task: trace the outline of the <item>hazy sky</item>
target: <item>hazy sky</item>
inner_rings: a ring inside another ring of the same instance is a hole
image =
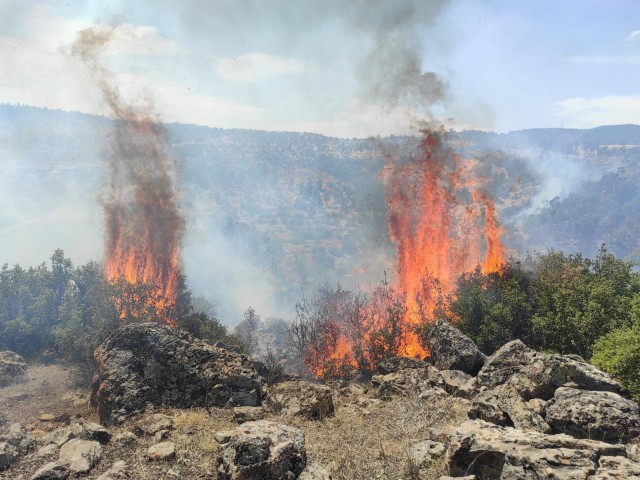
[[[344,137],[407,132],[416,119],[432,114],[439,118],[453,118],[456,129],[473,127],[503,131],[533,127],[590,127],[603,124],[640,123],[640,3],[636,0],[461,0],[457,1],[399,0],[245,0],[136,0],[42,1],[0,0],[0,103],[18,103],[94,113],[108,112],[84,65],[69,53],[78,31],[95,25],[116,26],[114,40],[101,59],[115,74],[121,93],[135,102],[152,102],[161,119],[212,126],[319,132]],[[411,89],[413,81],[435,80],[443,87],[443,95]]]

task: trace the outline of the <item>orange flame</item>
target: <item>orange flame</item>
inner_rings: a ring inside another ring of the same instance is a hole
[[[453,293],[458,276],[479,266],[484,273],[498,271],[505,260],[505,251],[501,241],[503,230],[499,225],[495,205],[491,197],[483,188],[488,181],[478,173],[478,161],[464,160],[452,149],[444,132],[426,131],[421,141],[418,155],[403,159],[389,155],[381,177],[385,184],[389,209],[389,234],[397,249],[396,280],[393,290],[404,303],[404,309],[395,328],[403,334],[399,336],[400,344],[395,346],[394,353],[409,357],[426,358],[430,353],[419,341],[416,327],[434,319],[441,299]],[[376,334],[388,318],[383,318],[383,313],[388,307],[371,302],[365,307],[367,321],[360,325],[360,338],[349,338],[344,333],[331,345],[332,351],[325,353],[325,362],[337,366],[356,366],[354,352],[360,344],[375,342]],[[321,364],[315,371],[319,377],[328,370]],[[369,356],[364,359],[372,364],[373,358]]]
[[[179,285],[180,260],[179,251],[184,222],[177,206],[174,182],[176,168],[165,152],[164,132],[161,126],[140,115],[129,115],[133,120],[117,122],[109,165],[111,176],[111,189],[103,202],[106,225],[105,273],[108,280],[113,283],[124,280],[132,286],[127,289],[128,294],[120,292],[123,298],[115,299],[121,319],[127,318],[144,320],[153,319],[169,324],[175,324]],[[144,290],[145,285],[152,291]]]

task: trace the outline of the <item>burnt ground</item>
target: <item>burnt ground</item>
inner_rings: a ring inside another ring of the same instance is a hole
[[[434,465],[432,472],[418,478],[412,470],[408,455],[410,445],[425,437],[428,428],[456,424],[466,418],[466,409],[452,398],[429,402],[407,397],[361,405],[361,393],[352,394],[349,387],[343,388],[336,386],[333,390],[336,415],[318,421],[267,415],[267,419],[299,427],[305,432],[308,460],[323,466],[332,474],[334,480],[417,479],[432,480],[444,473],[442,465]],[[139,437],[129,446],[118,446],[113,441],[104,446],[101,462],[88,474],[78,478],[95,480],[118,460],[124,460],[127,464],[130,479],[149,480],[184,480],[216,479],[218,445],[214,438],[216,432],[235,427],[231,410],[194,408],[185,410],[173,409],[153,410],[174,417],[175,427],[168,439],[176,444],[176,458],[169,462],[149,462],[146,456],[147,449],[158,441],[151,437]],[[30,368],[25,382],[0,389],[0,411],[9,421],[22,423],[38,441],[38,448],[44,443],[42,439],[50,430],[66,425],[67,421],[41,421],[40,416],[45,414],[90,420],[99,421],[96,413],[89,405],[89,389],[75,386],[72,375],[66,368],[56,365],[37,365]],[[57,459],[57,455],[41,457],[32,452],[8,470],[0,473],[1,480],[28,480],[39,467]],[[117,427],[108,427],[113,438],[120,433],[133,430],[138,416]]]

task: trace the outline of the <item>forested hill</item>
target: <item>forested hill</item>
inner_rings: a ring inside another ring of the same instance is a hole
[[[181,178],[180,195],[188,225],[184,253],[187,274],[195,291],[214,294],[224,314],[224,297],[231,303],[249,295],[273,298],[289,306],[301,287],[338,279],[347,284],[375,281],[393,267],[394,249],[388,237],[386,201],[379,175],[384,164],[383,149],[412,142],[406,138],[338,139],[315,134],[211,128],[169,123],[166,129],[170,153],[178,162]],[[512,251],[557,248],[592,256],[604,241],[612,253],[627,259],[640,260],[639,241],[632,231],[640,216],[640,125],[619,125],[584,130],[564,129],[533,129],[501,134],[472,131],[457,132],[464,155],[476,155],[487,164],[501,219],[506,228],[505,240]],[[0,181],[0,263],[36,264],[50,256],[54,248],[61,248],[79,263],[102,255],[102,216],[98,200],[105,178],[101,159],[109,141],[110,121],[101,117],[27,107],[0,105],[0,160],[4,169]]]

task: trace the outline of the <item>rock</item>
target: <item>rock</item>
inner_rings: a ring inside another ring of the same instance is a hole
[[[45,442],[52,444],[58,447],[60,447],[70,440],[76,438],[77,434],[72,431],[71,427],[63,427],[55,430],[48,434],[45,438]]]
[[[8,350],[0,351],[0,387],[24,380],[28,365],[23,357],[16,353]]]
[[[176,454],[175,445],[173,442],[167,442],[169,441],[155,444],[149,447],[147,453],[147,458],[152,461],[168,461],[174,459]]]
[[[318,464],[312,463],[306,467],[298,478],[298,480],[332,480],[332,477],[326,469]]]
[[[477,418],[503,426],[511,426],[523,430],[531,430],[546,433],[551,433],[551,428],[539,414],[529,407],[528,403],[523,400],[513,386],[509,384],[504,384],[483,392],[474,399],[472,408],[469,413],[469,417],[473,419]]]
[[[71,473],[85,473],[91,470],[97,463],[100,459],[102,454],[102,447],[98,442],[78,439],[72,439],[63,445],[60,450],[59,461],[68,466]]]
[[[532,363],[523,368],[509,380],[518,390],[525,399],[538,398],[548,400],[553,397],[556,389],[562,387],[572,387],[585,390],[619,392],[621,388],[620,384],[603,372],[586,362],[580,357],[576,355],[557,355],[537,354]]]
[[[68,478],[70,472],[68,467],[62,463],[58,461],[52,462],[46,464],[39,469],[31,476],[31,480],[63,480]]]
[[[158,430],[154,435],[154,442],[159,443],[166,439],[170,437],[171,432],[168,430]]]
[[[225,432],[225,435],[216,435],[216,439],[228,440],[221,444],[218,456],[219,466],[218,472],[220,480],[259,480],[294,479],[298,477],[306,467],[305,435],[300,429],[286,425],[282,425],[266,420],[260,420],[253,422],[247,422],[237,427],[231,432]]]
[[[58,446],[52,443],[51,443],[42,447],[37,450],[36,455],[38,457],[46,457],[56,455],[58,454],[59,448]]]
[[[82,438],[89,440],[93,440],[97,441],[103,445],[108,443],[111,439],[111,435],[107,429],[103,426],[94,422],[86,422],[88,423],[83,423],[84,431]]]
[[[433,325],[429,333],[428,340],[431,357],[435,367],[440,370],[459,370],[472,375],[476,375],[482,367],[486,359],[486,357],[478,348],[473,341],[448,322],[444,320],[437,320]]]
[[[234,407],[233,412],[234,420],[238,423],[243,423],[249,421],[254,421],[263,419],[266,414],[264,408],[260,407]]]
[[[137,441],[137,436],[133,433],[129,431],[126,431],[116,435],[113,439],[113,444],[119,447],[129,446]]]
[[[530,399],[530,400],[526,402],[530,409],[542,417],[546,416],[545,415],[545,411],[547,403],[547,401],[540,399],[534,398],[536,399]]]
[[[55,420],[56,416],[52,414],[42,414],[41,416],[40,414],[39,420],[42,422],[52,422]]]
[[[107,425],[120,423],[134,414],[145,410],[148,404],[185,408],[199,406],[231,407],[236,406],[258,406],[263,399],[263,380],[249,357],[216,347],[192,337],[186,333],[153,323],[134,323],[122,327],[112,334],[95,352],[97,371],[92,382],[92,404],[97,407],[101,423]]]
[[[441,460],[445,455],[447,451],[446,445],[429,440],[425,440],[411,446],[409,450],[409,458],[412,466],[418,470],[419,472],[432,466],[433,462]]]
[[[451,395],[469,399],[477,394],[474,381],[473,382],[474,377],[466,373],[459,370],[441,370],[440,374],[443,380],[445,390]]]
[[[585,391],[572,388],[563,387],[557,389],[554,396],[548,403],[545,410],[547,423],[551,426],[556,433],[566,433],[578,438],[591,438],[609,442],[624,443],[640,435],[640,407],[634,402],[612,392]]]
[[[0,442],[0,471],[5,470],[19,459],[20,455],[17,449],[12,445],[6,442]]]
[[[630,460],[621,456],[607,457],[600,457],[598,464],[598,468],[594,475],[588,477],[588,480],[640,480],[640,464]]]
[[[173,418],[163,414],[157,413],[155,414],[147,415],[137,422],[136,429],[141,434],[152,436],[158,432],[164,430],[174,430],[174,422]]]
[[[0,442],[5,442],[14,447],[15,447],[19,455],[23,455],[34,449],[36,445],[36,442],[32,435],[19,423],[13,423],[4,427],[0,433]]]
[[[514,340],[502,346],[487,358],[482,368],[478,373],[476,377],[476,382],[479,387],[493,388],[504,383],[513,375],[518,372],[525,366],[533,362],[536,355],[535,351],[527,347],[524,343],[519,340]]]
[[[596,471],[598,458],[605,456],[623,456],[625,452],[624,445],[612,445],[594,440],[576,439],[565,434],[551,435],[535,432],[526,432],[508,427],[501,427],[479,420],[470,420],[464,423],[449,435],[449,450],[447,454],[447,460],[451,475],[458,476],[472,474],[481,478],[519,480],[553,478],[570,480],[577,479],[583,480]]]
[[[427,364],[423,367],[417,368],[407,368],[383,375],[376,375],[372,377],[371,381],[373,385],[377,387],[378,395],[382,397],[389,397],[395,395],[401,395],[405,396],[411,394],[420,395],[436,388],[443,391],[445,385],[439,371],[433,366]]]
[[[333,414],[334,408],[331,389],[324,385],[314,384],[303,381],[287,381],[269,387],[266,403],[267,408],[272,411],[284,414],[286,416],[300,416],[309,419],[319,420],[324,418]]]
[[[127,465],[124,461],[120,460],[115,462],[109,469],[98,477],[97,476],[97,480],[124,480],[129,478],[127,471]]]
[[[409,357],[392,357],[381,362],[377,367],[378,372],[383,375],[393,373],[410,368],[426,368],[431,365],[429,362]]]

